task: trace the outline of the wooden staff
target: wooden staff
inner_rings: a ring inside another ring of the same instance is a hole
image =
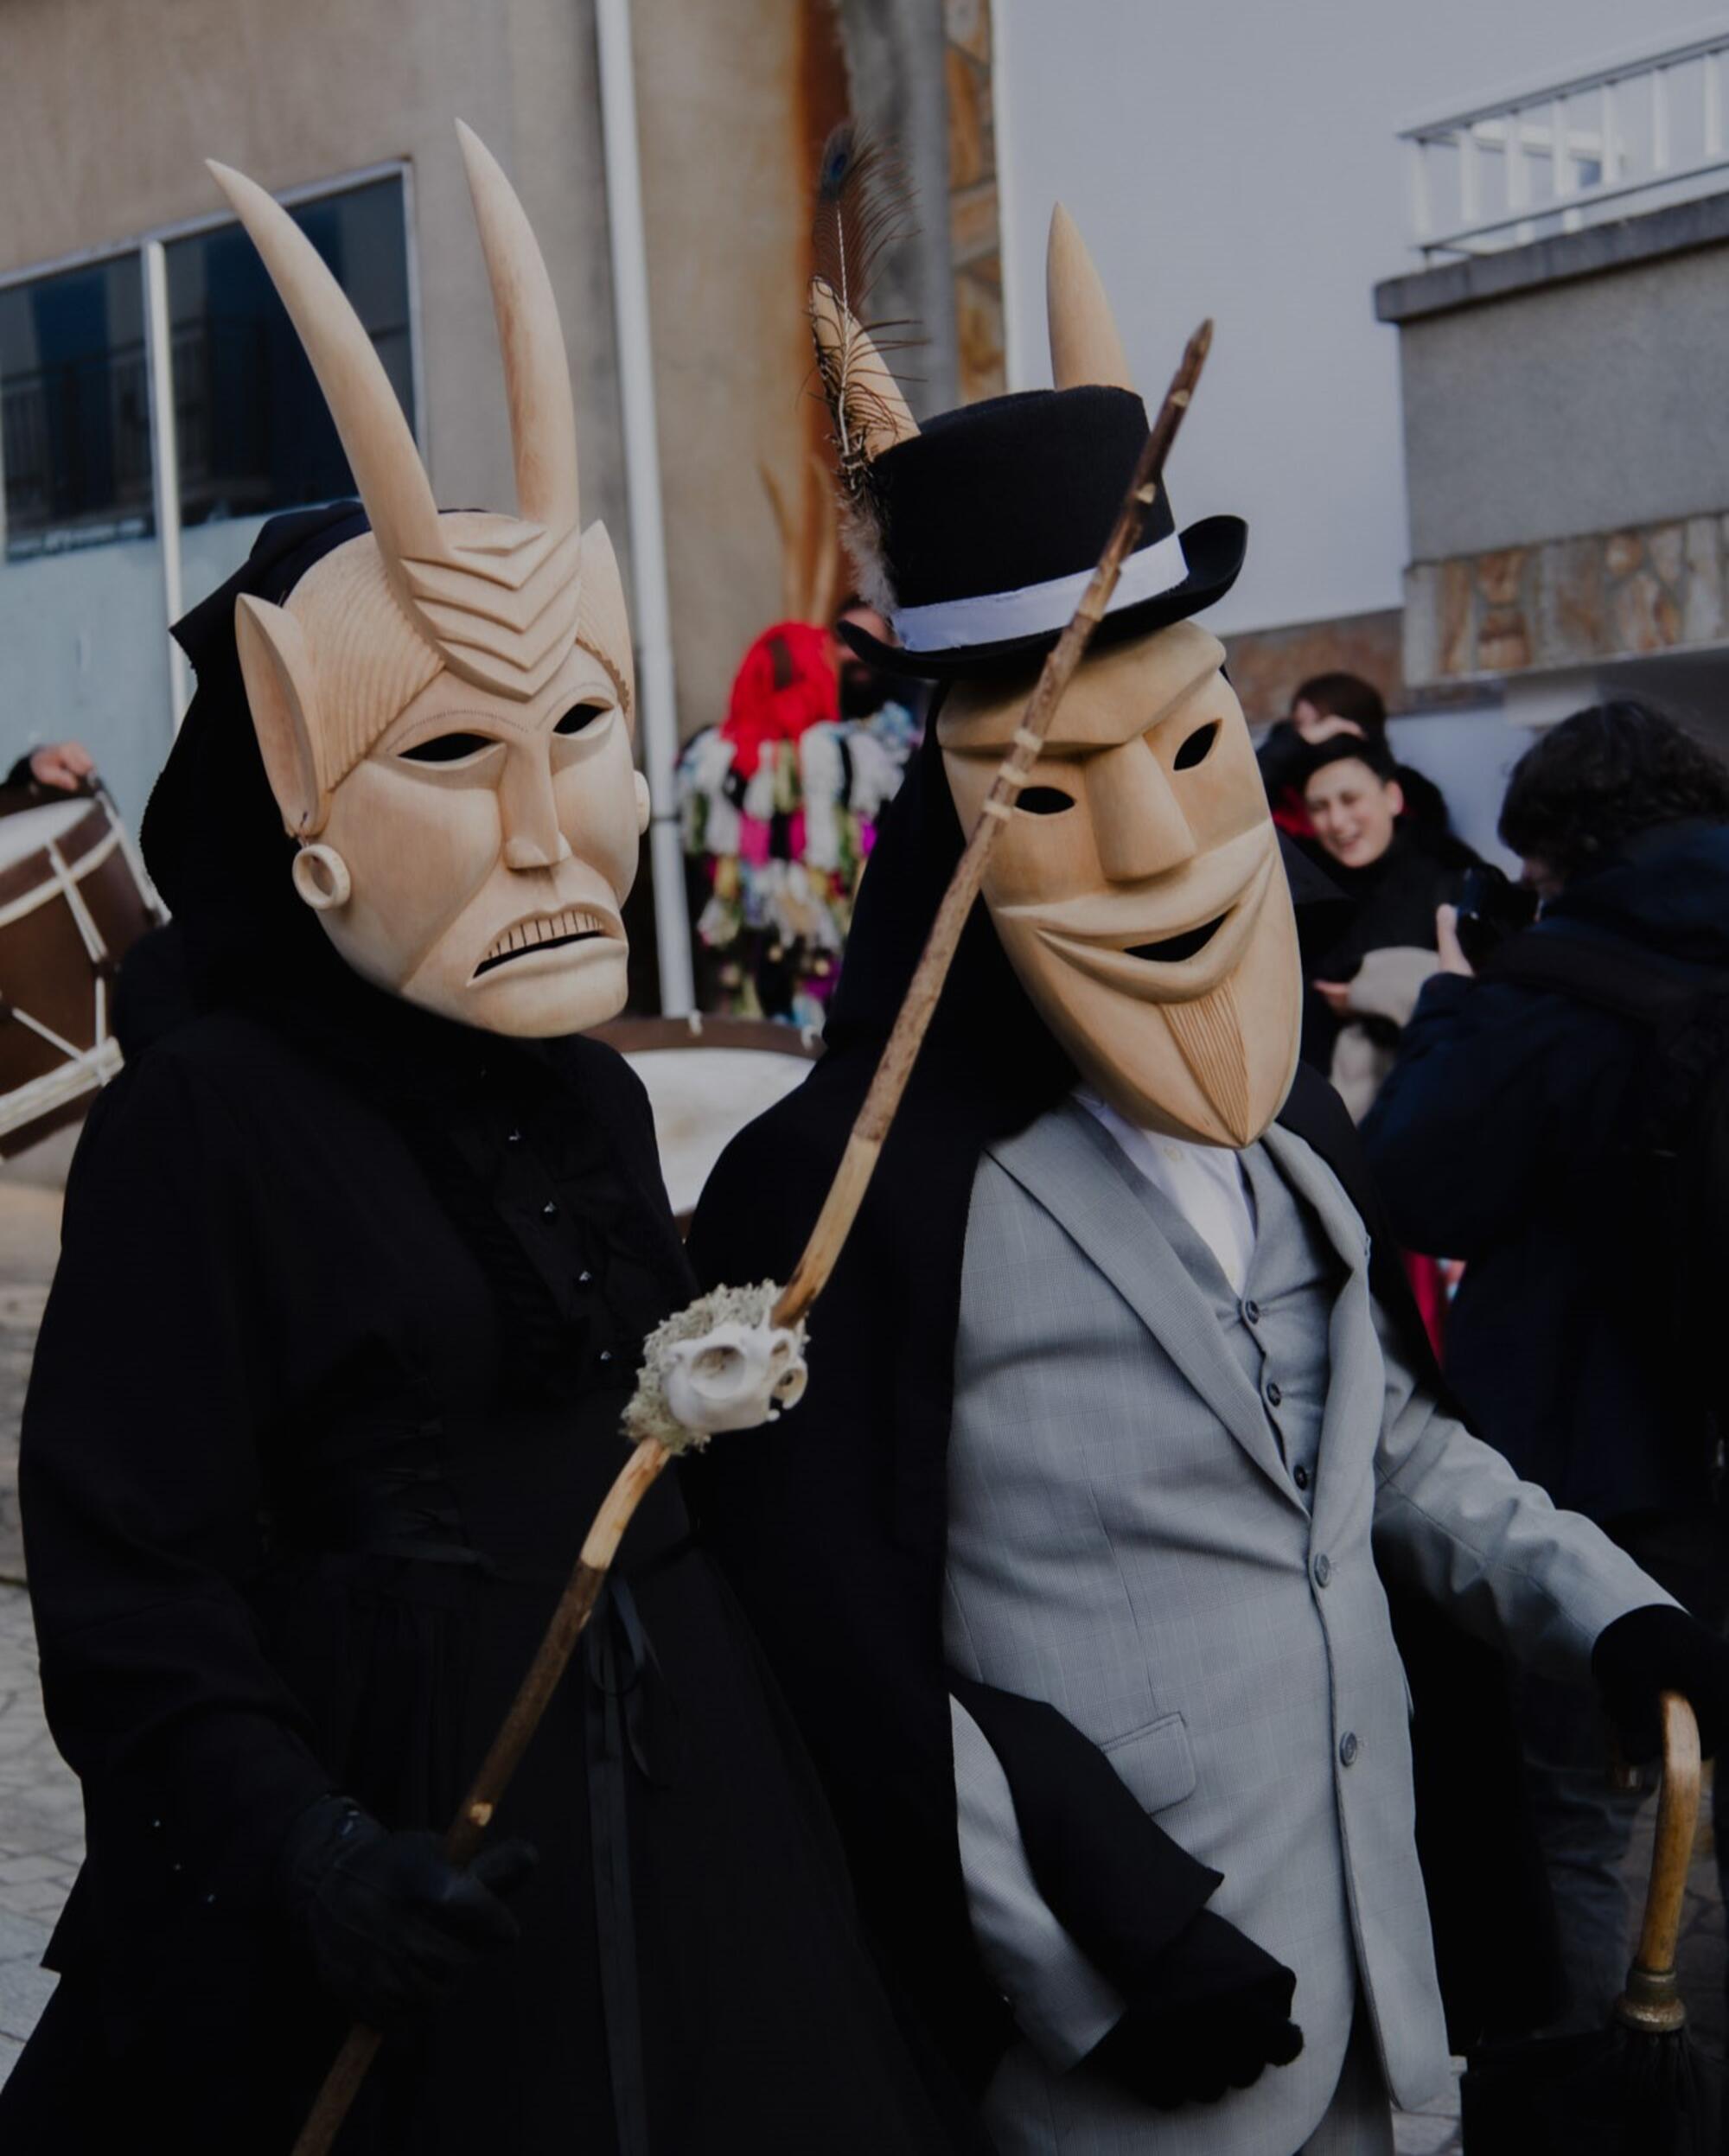
[[[1213,333],[1209,319],[1191,337],[1141,454],[1104,549],[1075,614],[1050,654],[946,892],[813,1233],[771,1315],[772,1324],[791,1326],[807,1312],[830,1278],[860,1207],[930,1022],[990,857],[1048,733],[1058,704],[1091,641],[1156,495],[1164,465],[1207,357]],[[469,1862],[587,1625],[624,1532],[639,1505],[677,1449],[647,1438],[636,1445],[603,1502],[524,1681],[446,1838],[445,1853],[455,1865]],[[356,2023],[344,2043],[294,2147],[293,2156],[327,2156],[382,2040],[378,2031]]]

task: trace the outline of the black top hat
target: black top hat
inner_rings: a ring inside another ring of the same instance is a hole
[[[1149,430],[1143,400],[1126,388],[1090,386],[1003,396],[942,414],[876,458],[871,472],[884,564],[896,600],[892,617],[900,644],[890,646],[845,622],[839,631],[859,656],[897,673],[938,679],[992,671],[1050,649],[1072,616],[1107,540]],[[1247,545],[1247,525],[1233,515],[1206,518],[1177,534],[1163,482],[1095,641],[1145,633],[1188,617],[1224,596],[1236,579]]]

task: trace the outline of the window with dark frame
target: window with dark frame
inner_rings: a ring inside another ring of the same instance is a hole
[[[141,251],[0,286],[0,474],[3,474],[5,555],[13,561],[155,533],[154,456]],[[166,241],[164,252],[181,521],[185,526],[290,509],[354,491],[347,460],[300,343],[249,239],[233,221]],[[290,211],[336,277],[373,342],[411,424],[416,423],[403,179],[392,175],[291,205]]]
[[[252,242],[236,222],[169,242],[165,252],[182,524],[266,513],[329,499],[354,491],[348,466],[309,361]],[[412,426],[415,422],[402,181],[393,176],[290,207],[290,214],[335,274],[373,342]]]
[[[76,546],[150,535],[155,526],[152,450],[140,257],[132,253],[0,288],[0,472],[3,473],[7,558],[23,558]]]

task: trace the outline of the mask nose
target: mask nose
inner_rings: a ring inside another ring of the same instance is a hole
[[[1139,882],[1164,872],[1194,858],[1198,848],[1162,762],[1145,739],[1139,737],[1091,757],[1087,767],[1088,794],[1098,855],[1107,879],[1114,883]]]
[[[571,858],[571,851],[558,822],[548,743],[544,740],[511,743],[499,792],[503,860],[509,869],[521,871],[551,868]]]

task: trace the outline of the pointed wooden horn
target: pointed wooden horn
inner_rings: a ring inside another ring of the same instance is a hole
[[[211,160],[208,168],[252,240],[290,317],[319,384],[393,583],[404,559],[441,559],[443,551],[434,497],[405,416],[369,336],[329,268],[289,214],[265,190],[237,171]]]
[[[1134,390],[1126,356],[1101,279],[1074,220],[1060,202],[1053,208],[1049,233],[1047,259],[1047,305],[1049,341],[1054,385],[1058,391],[1084,386],[1104,386]]]
[[[506,377],[520,515],[558,533],[575,527],[579,520],[578,461],[575,411],[567,354],[552,288],[542,254],[520,201],[499,163],[472,129],[458,119],[457,131],[491,286]]]
[[[809,311],[813,332],[824,367],[826,386],[834,381],[837,368],[844,410],[836,423],[858,438],[865,461],[872,461],[887,450],[917,435],[919,428],[896,380],[872,341],[824,278],[813,278],[809,290]]]

